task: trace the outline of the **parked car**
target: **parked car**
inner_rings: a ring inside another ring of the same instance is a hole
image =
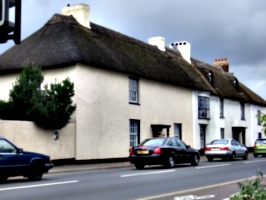
[[[0,137],[0,181],[4,181],[8,179],[8,177],[18,176],[22,176],[26,177],[30,180],[36,180],[36,181],[41,179],[43,175],[43,173],[46,173],[54,166],[49,156],[37,153],[23,151],[23,149],[18,147],[4,137]]]
[[[147,139],[142,142],[137,146],[131,147],[129,150],[129,159],[132,164],[134,164],[137,169],[143,169],[147,165],[163,165],[168,168],[172,168],[175,164],[180,163],[191,163],[192,166],[198,166],[200,159],[200,155],[198,150],[194,149],[187,145],[181,140],[173,137],[165,137],[161,138],[155,138]]]
[[[259,155],[266,156],[266,139],[257,139],[254,144],[254,150],[253,154],[255,158],[256,157]]]
[[[237,141],[233,139],[218,139],[214,140],[205,146],[205,155],[210,163],[215,158],[222,158],[220,159],[225,160],[229,159],[233,160],[236,158],[242,158],[245,160],[249,159],[248,158],[248,150],[245,146],[241,144]]]

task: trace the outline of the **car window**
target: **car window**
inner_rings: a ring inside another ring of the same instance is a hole
[[[238,146],[240,146],[240,143],[238,141],[234,140],[235,144]]]
[[[261,140],[257,140],[256,143],[257,144],[266,144],[266,140],[260,139]]]
[[[178,139],[177,140],[178,146],[184,148],[186,148],[186,146],[184,142]]]
[[[162,146],[164,144],[165,140],[164,138],[158,138],[154,139],[151,139],[147,140],[140,144],[140,145],[155,146]]]
[[[8,142],[5,140],[0,140],[0,153],[11,153],[16,152],[16,148]]]
[[[174,147],[178,146],[177,141],[174,139],[170,139],[167,144],[169,146],[176,146]]]
[[[224,144],[222,145],[228,144],[229,141],[227,140],[214,140],[209,144],[215,145]]]

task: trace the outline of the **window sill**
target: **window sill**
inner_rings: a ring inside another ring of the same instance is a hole
[[[139,105],[140,107],[140,104],[139,103],[129,102],[129,104],[135,105]]]
[[[210,120],[210,118],[197,118],[200,120]]]

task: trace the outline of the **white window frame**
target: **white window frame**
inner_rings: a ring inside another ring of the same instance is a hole
[[[201,96],[199,96],[198,99],[198,118],[201,119],[209,119],[210,117],[210,104],[209,97]]]
[[[129,102],[132,103],[138,103],[138,81],[137,79],[129,78]]]
[[[129,130],[130,138],[129,136],[130,142],[130,147],[138,145],[139,141],[139,124],[140,126],[139,120],[132,120],[132,118],[129,122]]]

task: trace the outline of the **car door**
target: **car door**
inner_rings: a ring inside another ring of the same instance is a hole
[[[167,144],[167,146],[169,146],[171,150],[175,157],[175,160],[178,164],[178,162],[182,162],[183,156],[183,151],[182,149],[178,144],[175,138],[171,138],[171,140],[170,138]]]
[[[21,153],[19,153],[18,149],[13,145],[6,140],[4,139],[0,139],[0,175],[5,176],[12,176],[21,175],[23,167],[23,165],[21,157]]]
[[[235,140],[233,140],[232,139],[231,144],[235,152],[237,157],[242,156],[241,151],[241,147],[239,143]]]
[[[180,149],[180,160],[183,162],[187,162],[187,160],[189,160],[190,155],[188,151],[187,152],[187,147],[185,143],[181,140],[180,139],[176,139],[177,142]]]
[[[238,148],[237,147],[238,151],[238,156],[244,156],[245,154],[246,148],[237,141],[235,141],[236,144]]]

